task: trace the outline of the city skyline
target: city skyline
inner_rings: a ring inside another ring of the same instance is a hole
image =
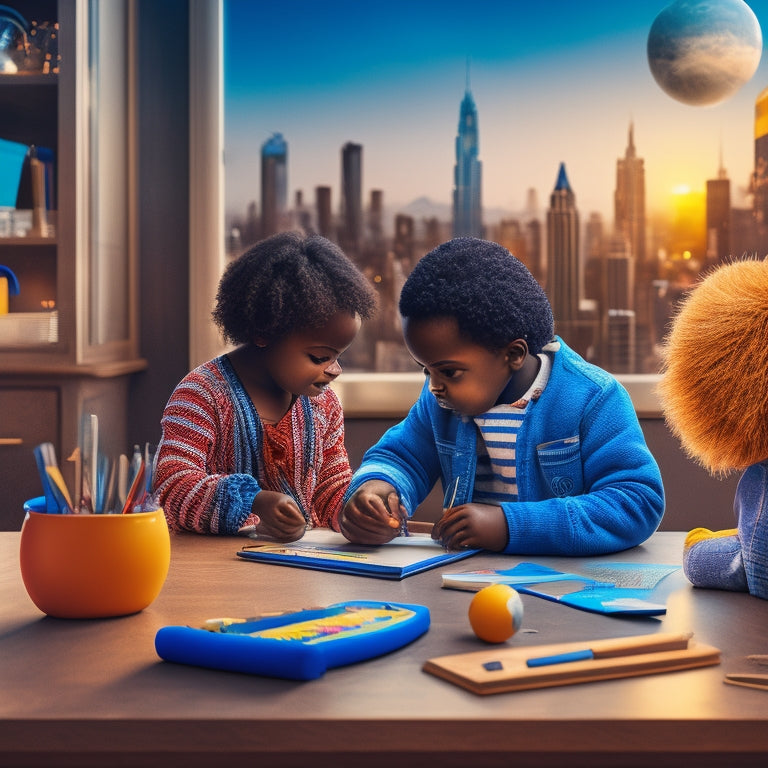
[[[624,154],[629,126],[633,125],[635,146],[645,161],[649,213],[669,211],[674,190],[683,185],[703,194],[707,180],[717,178],[721,162],[732,182],[733,206],[749,204],[744,194],[754,165],[754,102],[768,84],[768,63],[764,55],[755,76],[732,98],[715,107],[691,107],[671,100],[654,82],[646,60],[647,34],[654,19],[667,3],[641,1],[628,5],[595,1],[581,6],[562,0],[538,3],[479,1],[472,4],[470,19],[462,2],[391,3],[378,15],[369,7],[338,0],[320,7],[292,0],[278,10],[291,18],[292,40],[275,36],[278,8],[238,0],[225,0],[225,165],[227,210],[240,214],[255,200],[259,208],[260,145],[278,131],[287,141],[289,203],[299,189],[309,204],[316,186],[331,186],[334,214],[340,207],[340,148],[350,141],[363,145],[363,195],[366,201],[372,189],[383,189],[386,208],[404,206],[421,196],[450,207],[458,106],[464,93],[468,59],[470,88],[479,113],[479,158],[483,166],[483,208],[523,211],[530,188],[536,191],[541,211],[556,184],[559,166],[563,162],[583,216],[596,212],[612,221],[616,163]],[[761,24],[768,11],[768,2],[748,2]]]

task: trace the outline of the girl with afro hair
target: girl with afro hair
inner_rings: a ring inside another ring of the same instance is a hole
[[[442,244],[419,261],[403,287],[399,304],[406,346],[427,377],[421,396],[401,423],[390,428],[366,454],[351,483],[339,522],[341,531],[350,541],[380,545],[408,528],[404,523],[440,479],[447,494],[445,508],[431,535],[448,548],[478,548],[515,554],[597,555],[636,546],[655,532],[664,511],[664,496],[659,468],[647,447],[629,395],[611,375],[585,361],[554,334],[553,314],[545,293],[524,265],[499,244],[474,238],[458,238]]]
[[[344,438],[343,416],[338,398],[328,386],[342,372],[338,359],[353,341],[364,319],[372,317],[376,303],[374,288],[338,247],[323,237],[285,233],[263,240],[229,264],[220,282],[213,318],[234,349],[194,369],[175,388],[164,411],[155,472],[155,488],[171,527],[204,533],[253,534],[283,541],[300,539],[307,526],[334,527],[351,474]]]

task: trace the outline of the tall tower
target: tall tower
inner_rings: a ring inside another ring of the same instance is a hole
[[[287,158],[288,146],[281,133],[274,133],[261,147],[261,174],[262,228],[261,237],[267,237],[281,231],[284,227],[287,210]]]
[[[457,136],[455,142],[456,163],[454,169],[453,212],[453,236],[470,236],[483,237],[481,194],[482,165],[478,157],[479,149],[478,116],[469,85],[469,69],[467,69],[467,80],[465,94],[460,106],[460,113]]]
[[[730,181],[723,165],[721,156],[717,179],[706,180],[706,217],[707,239],[707,262],[711,265],[718,265],[727,261],[731,255],[730,233],[731,229],[731,214]]]
[[[630,124],[627,149],[624,158],[617,159],[616,178],[616,187],[614,197],[615,231],[626,238],[629,243],[632,256],[639,265],[646,261],[646,238],[645,185],[644,160],[636,155],[633,124]]]
[[[757,229],[756,236],[756,246],[757,254],[761,259],[768,254],[768,87],[757,96],[755,107],[755,162],[752,185],[755,224]]]
[[[375,189],[370,191],[370,197],[367,221],[367,226],[369,239],[376,245],[383,243],[383,226],[384,212],[383,191]]]
[[[648,255],[646,241],[645,184],[644,160],[638,157],[634,143],[634,127],[630,122],[628,142],[624,158],[617,159],[614,227],[616,235],[625,239],[629,246],[629,257],[634,268],[635,304],[635,341],[634,350],[637,358],[634,364],[635,372],[645,372],[645,359],[651,359],[654,345],[663,331],[656,328],[654,313],[655,292],[654,283],[658,277],[658,263]],[[623,309],[620,307],[609,307],[609,309]]]
[[[614,373],[634,373],[636,366],[636,317],[634,309],[634,259],[631,255],[631,248],[627,239],[623,234],[616,232],[608,243],[607,254],[603,259],[604,309],[602,320],[602,334],[603,340],[601,362],[606,369]]]
[[[340,244],[350,257],[356,257],[360,252],[362,243],[363,225],[362,182],[362,145],[349,142],[342,147],[341,212]]]
[[[581,279],[579,259],[579,218],[575,203],[575,196],[568,179],[564,163],[560,163],[556,184],[550,198],[550,206],[547,212],[547,293],[551,303],[557,330],[564,335],[579,318],[579,306],[581,291]]]
[[[335,234],[333,231],[333,224],[331,198],[331,188],[327,186],[315,186],[315,201],[317,225],[317,233],[331,240],[335,239]]]

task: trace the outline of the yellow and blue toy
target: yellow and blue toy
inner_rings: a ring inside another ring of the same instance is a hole
[[[768,385],[768,260],[750,258],[725,264],[707,275],[688,295],[674,319],[664,347],[664,371],[658,390],[667,422],[689,456],[715,476],[741,471],[734,503],[735,525],[719,531],[697,528],[689,533],[684,544],[683,571],[693,586],[745,592],[768,600]]]
[[[18,295],[20,289],[18,279],[11,269],[6,266],[0,265],[0,315],[8,314],[9,308],[9,295]]]
[[[214,619],[206,621],[202,627],[178,626],[163,626],[156,634],[155,645],[158,656],[167,661],[223,670],[297,680],[318,679],[329,668],[350,664],[387,653],[408,644],[427,631],[430,621],[429,611],[425,606],[367,601],[355,601],[335,604],[324,608],[310,609],[253,619]]]

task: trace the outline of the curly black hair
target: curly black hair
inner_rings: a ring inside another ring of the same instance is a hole
[[[332,242],[318,235],[303,236],[296,232],[284,232],[260,241],[228,265],[219,284],[213,318],[227,340],[235,344],[253,343],[259,337],[271,342],[300,329],[322,326],[337,311],[349,311],[367,320],[375,313],[377,298],[374,288],[348,257]]]
[[[399,303],[400,314],[405,318],[420,320],[438,317],[453,317],[457,320],[459,331],[474,342],[491,350],[497,350],[517,339],[524,339],[533,355],[554,338],[554,321],[550,304],[543,289],[524,265],[506,249],[497,243],[469,237],[461,237],[445,242],[420,259],[407,279],[402,290]]]

